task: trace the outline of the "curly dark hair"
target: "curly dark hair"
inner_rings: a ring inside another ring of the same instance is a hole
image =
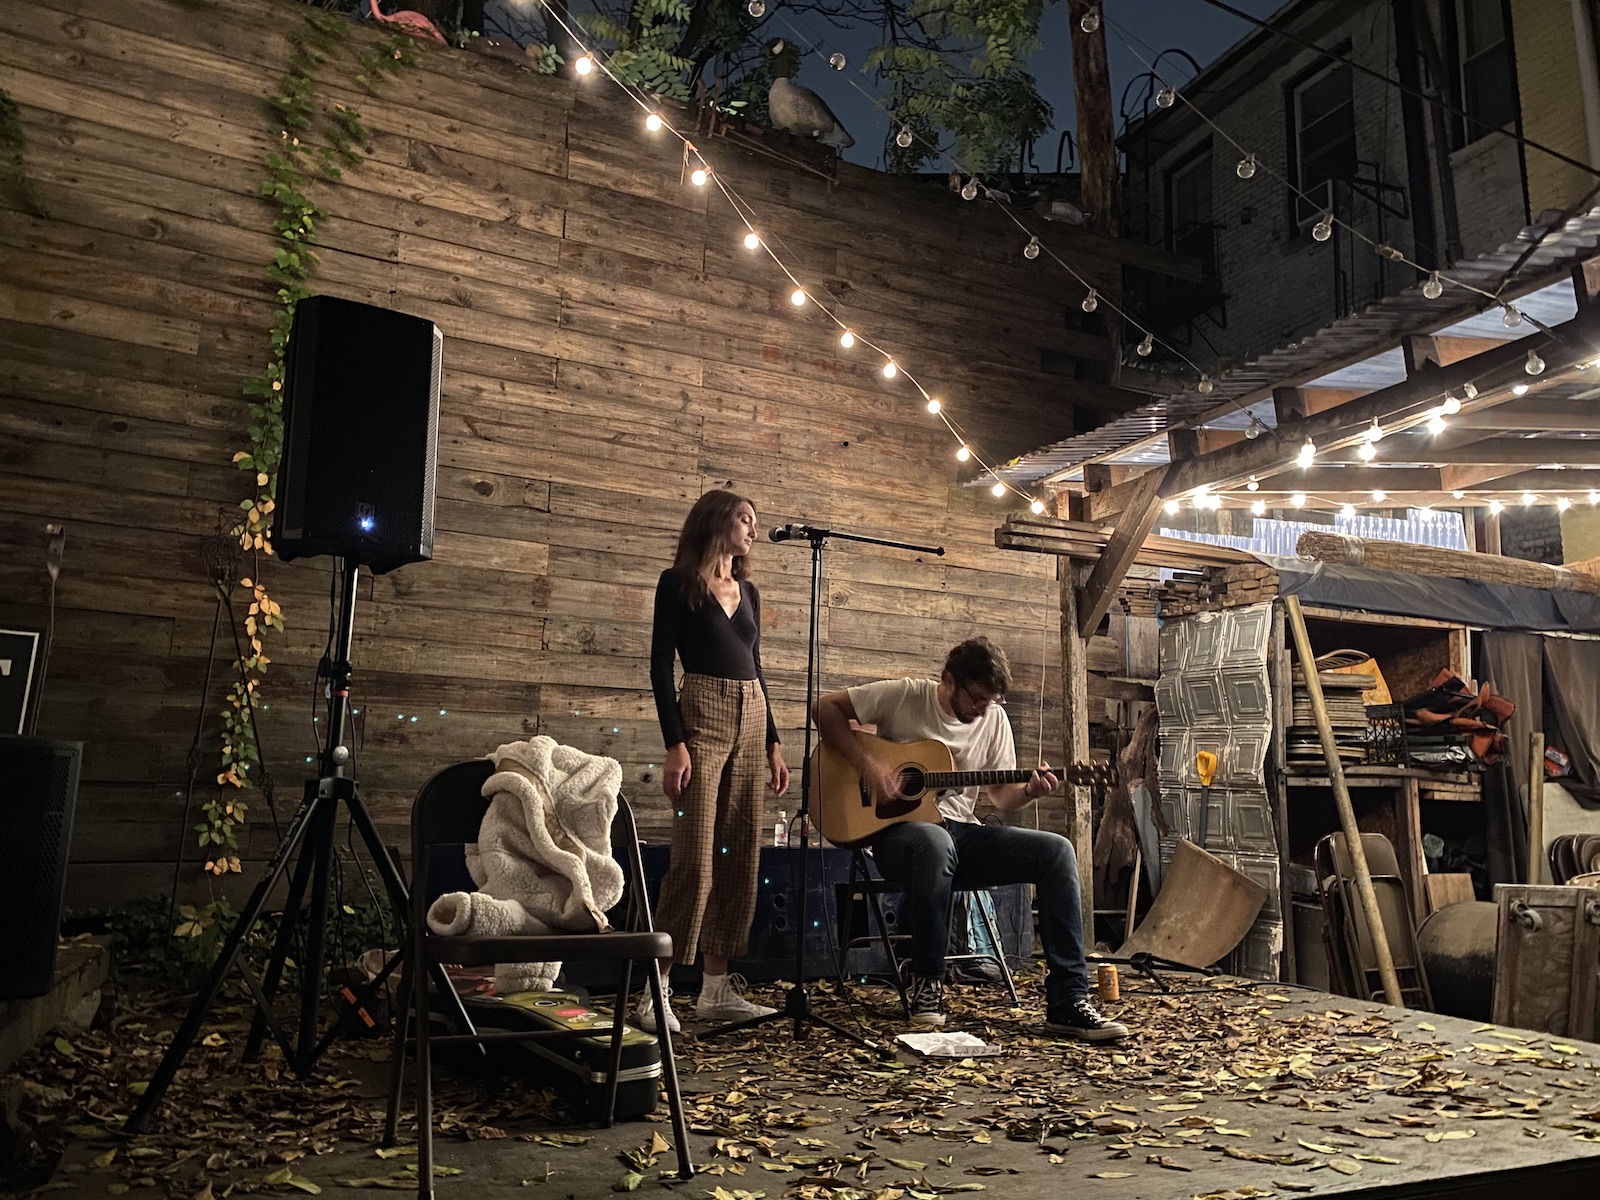
[[[686,517],[680,533],[673,565],[679,572],[685,597],[691,607],[698,608],[711,598],[705,580],[705,574],[726,550],[726,539],[740,504],[748,504],[754,509],[754,503],[728,489],[715,489],[704,494],[698,499]],[[742,580],[749,576],[749,563],[746,555],[735,555],[732,560],[732,578]]]
[[[959,686],[976,683],[997,698],[1005,698],[1012,681],[1008,660],[1004,652],[986,637],[978,636],[964,641],[953,648],[947,656],[944,667]]]

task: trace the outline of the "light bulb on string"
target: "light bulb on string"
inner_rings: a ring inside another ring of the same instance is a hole
[[[1519,382],[1511,387],[1512,394],[1519,397],[1526,395],[1530,389],[1528,384]]]
[[[1260,487],[1259,481],[1255,475],[1251,475],[1246,485],[1246,490],[1252,492],[1258,491]]]
[[[1147,357],[1151,355],[1153,351],[1153,335],[1147,331],[1143,338],[1138,344],[1136,348],[1136,353],[1141,357]]]
[[[580,76],[587,76],[594,70],[594,61],[589,55],[585,54],[578,57],[574,62],[574,70]]]
[[[1321,219],[1316,222],[1311,230],[1313,239],[1318,242],[1326,242],[1332,237],[1334,214],[1330,211],[1324,213]]]
[[[760,237],[755,232],[751,231],[744,236],[743,243],[746,249],[753,250],[759,249],[761,242]]]
[[[766,5],[765,0],[750,0],[746,7],[749,15],[754,18],[759,19],[765,15],[766,11]]]
[[[908,148],[912,145],[914,138],[911,128],[907,125],[902,125],[899,130],[895,139],[897,146],[903,149]]]
[[[1308,468],[1314,460],[1317,451],[1314,443],[1311,438],[1307,436],[1297,455],[1297,464],[1303,468]]]
[[[710,175],[709,169],[703,167],[695,169],[690,176],[692,184],[697,187],[704,187],[708,182]]]
[[[1530,507],[1537,501],[1537,496],[1530,491],[1524,491],[1521,495],[1520,499],[1524,507]]]
[[[1502,501],[1497,498],[1490,500],[1488,508],[1491,515],[1498,515],[1504,510],[1504,505]]]
[[[1253,413],[1248,413],[1249,421],[1244,432],[1245,439],[1252,441],[1258,439],[1263,428],[1262,424],[1259,420]]]
[[[1440,412],[1445,415],[1450,416],[1458,414],[1461,410],[1462,405],[1460,400],[1453,396],[1447,395],[1440,406]]]
[[[892,359],[886,360],[881,370],[882,375],[887,379],[894,379],[898,373],[898,368]]]
[[[1458,489],[1451,491],[1452,498],[1456,500],[1461,500],[1465,498],[1465,491]]]
[[[1032,236],[1021,252],[1026,259],[1033,260],[1039,257],[1041,250],[1041,245],[1037,236]]]
[[[1376,448],[1371,441],[1367,440],[1362,442],[1357,451],[1358,457],[1364,462],[1371,462],[1376,458],[1377,454]]]
[[[663,128],[664,122],[660,115],[652,112],[646,117],[645,124],[646,128],[651,132],[658,132]]]
[[[1600,503],[1600,491],[1590,490],[1588,493],[1588,502],[1591,506],[1595,506]]]
[[[1372,498],[1375,503],[1383,503],[1387,498],[1387,493],[1380,489],[1374,489],[1371,494]]]
[[[1443,433],[1447,427],[1447,423],[1444,417],[1436,411],[1429,419],[1427,423],[1427,428],[1429,433],[1436,436]]]
[[[1354,505],[1347,502],[1341,506],[1339,513],[1340,517],[1347,520],[1352,519],[1358,514]]]
[[[978,191],[978,186],[975,176],[968,179],[962,188],[960,194],[963,200],[971,201],[976,198]]]
[[[1473,382],[1469,381],[1462,386],[1463,397],[1468,400],[1474,399],[1479,395],[1479,390]]]
[[[1091,287],[1081,303],[1082,312],[1091,313],[1097,309],[1099,301],[1097,291],[1094,287]]]
[[[1208,374],[1202,373],[1199,378],[1196,384],[1196,391],[1202,394],[1210,394],[1214,389],[1214,383]]]
[[[932,415],[936,415],[941,411],[942,405],[939,399],[935,397],[930,397],[927,401],[926,406],[928,413]]]
[[[807,300],[807,294],[803,289],[797,288],[790,294],[790,301],[793,306],[798,307],[804,306]]]
[[[839,340],[840,346],[845,349],[850,349],[855,345],[856,341],[855,336],[851,330],[845,328],[840,335]]]
[[[1291,505],[1296,509],[1303,508],[1307,502],[1307,497],[1305,493],[1301,492],[1296,492],[1291,495],[1290,500]]]
[[[1556,506],[1559,511],[1564,512],[1571,508],[1572,501],[1568,498],[1564,496],[1557,499]]]
[[[1384,431],[1375,417],[1367,428],[1363,435],[1368,442],[1375,443],[1383,439]]]
[[[1164,110],[1172,108],[1176,100],[1176,91],[1169,86],[1164,86],[1156,93],[1155,102],[1157,107]]]
[[[958,462],[967,462],[971,457],[971,450],[964,444],[957,449],[955,456]]]
[[[1544,361],[1535,350],[1530,349],[1526,357],[1524,369],[1529,376],[1538,376],[1544,372],[1546,365]]]
[[[1250,510],[1254,516],[1260,517],[1264,515],[1266,511],[1266,505],[1264,501],[1258,499],[1252,502],[1250,506]]]
[[[830,67],[836,71],[843,71],[847,63],[845,55],[839,52],[835,52],[830,56],[828,60]]]
[[[1236,175],[1242,180],[1249,180],[1255,175],[1257,168],[1255,153],[1249,153],[1239,161],[1236,167]]]
[[[1504,306],[1502,320],[1505,328],[1514,328],[1522,325],[1523,317],[1519,310],[1509,304]]]
[[[1440,298],[1443,291],[1443,285],[1438,272],[1434,271],[1430,273],[1426,281],[1422,284],[1421,291],[1426,298],[1431,300]]]
[[[990,489],[993,496],[999,498],[1004,496],[1007,489],[1004,483],[997,480]]]
[[[1040,499],[1033,499],[1030,504],[1030,510],[1033,514],[1038,515],[1042,514],[1045,510],[1045,505]]]
[[[1164,512],[1168,515],[1175,515],[1182,509],[1181,501],[1177,499],[1170,499],[1165,501],[1163,506]]]
[[[1101,15],[1098,7],[1093,7],[1086,11],[1080,18],[1079,27],[1085,34],[1092,34],[1098,31],[1101,25]]]

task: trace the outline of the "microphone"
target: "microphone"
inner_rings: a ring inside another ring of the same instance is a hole
[[[807,536],[809,530],[807,526],[796,524],[787,524],[772,527],[768,533],[769,540],[776,543]]]

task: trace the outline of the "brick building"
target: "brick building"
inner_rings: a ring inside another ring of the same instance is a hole
[[[1193,75],[1178,55],[1163,55],[1142,90],[1133,88],[1120,145],[1126,157],[1125,232],[1201,259],[1209,277],[1199,286],[1152,278],[1130,279],[1130,298],[1164,337],[1204,368],[1226,367],[1293,343],[1329,322],[1417,283],[1413,267],[1386,259],[1337,222],[1325,242],[1313,236],[1322,213],[1330,211],[1373,242],[1393,246],[1413,261],[1442,269],[1496,248],[1542,213],[1568,209],[1594,182],[1580,170],[1496,132],[1505,129],[1577,159],[1593,162],[1600,151],[1600,85],[1595,81],[1595,0],[1351,0],[1340,5],[1294,0],[1216,61]],[[1412,96],[1359,68],[1410,84],[1422,95]],[[1181,99],[1162,108],[1163,84],[1176,87]],[[1256,160],[1253,174],[1241,163],[1248,151]],[[1347,62],[1324,57],[1309,46],[1319,46]],[[1446,112],[1425,95],[1467,115]]]

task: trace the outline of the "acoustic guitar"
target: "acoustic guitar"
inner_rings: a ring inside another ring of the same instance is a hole
[[[814,748],[811,765],[811,809],[822,835],[836,845],[848,847],[861,843],[888,826],[905,821],[939,822],[942,818],[936,802],[940,793],[978,786],[1027,782],[1033,775],[1033,770],[956,771],[949,746],[936,740],[898,744],[859,730],[852,731],[871,758],[898,773],[902,796],[888,799],[875,794],[852,763],[824,742]],[[1076,764],[1064,770],[1051,767],[1049,773],[1076,786],[1106,786],[1115,782],[1116,770],[1111,764]]]

